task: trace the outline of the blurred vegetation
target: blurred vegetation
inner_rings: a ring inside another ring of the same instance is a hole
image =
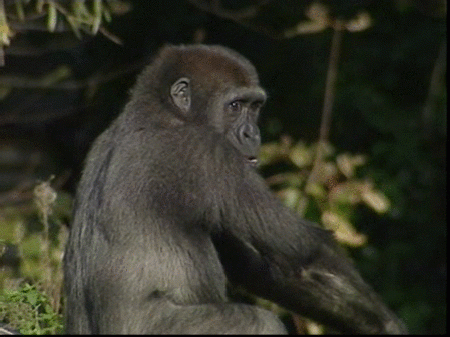
[[[335,230],[337,239],[347,246],[363,276],[405,322],[412,333],[446,333],[446,140],[447,134],[446,47],[446,24],[447,2],[443,0],[304,0],[225,0],[219,1],[197,0],[85,0],[0,0],[0,92],[0,321],[27,334],[53,334],[62,332],[61,312],[63,308],[61,262],[71,211],[72,200],[85,155],[92,141],[121,110],[136,75],[161,44],[198,42],[226,45],[242,53],[254,63],[269,94],[269,99],[260,122],[265,143],[262,148],[260,168],[268,183],[286,204],[302,216]],[[278,312],[293,333],[324,333],[324,328],[258,298],[258,303]],[[231,288],[233,298],[249,301],[255,300]]]
[[[313,171],[314,158],[317,153],[318,143],[308,147],[302,140],[292,146],[290,137],[285,137],[279,142],[268,143],[262,146],[261,155],[262,169],[267,166],[283,163],[290,167],[267,178],[268,185],[276,192],[286,205],[294,210],[302,217],[310,219],[323,224],[325,228],[333,230],[337,239],[342,243],[351,246],[358,247],[364,245],[367,240],[366,236],[357,232],[353,224],[353,218],[358,205],[363,204],[381,214],[386,213],[391,204],[384,194],[374,188],[374,183],[367,178],[357,178],[356,173],[357,168],[365,163],[366,159],[361,155],[353,155],[346,153],[336,155],[332,145],[326,145],[325,160],[321,164],[316,179],[312,180],[311,175]]]
[[[39,335],[58,334],[62,333],[63,328],[61,316],[56,313],[49,302],[49,298],[37,290],[35,286],[24,284],[19,289],[14,291],[7,289],[0,294],[0,316],[3,321],[7,321],[12,328],[16,328],[19,333],[26,334]]]
[[[66,218],[71,209],[71,198],[62,193],[59,197],[50,185],[50,181],[37,183],[34,188],[32,201],[34,205],[28,203],[29,211],[12,207],[4,207],[0,221],[2,232],[0,244],[0,256],[5,264],[9,264],[8,259],[16,259],[12,268],[2,268],[0,275],[0,320],[23,334],[54,334],[62,332],[62,286],[63,282],[62,263],[63,252],[68,233],[67,228],[61,220]],[[8,252],[11,256],[5,256]]]

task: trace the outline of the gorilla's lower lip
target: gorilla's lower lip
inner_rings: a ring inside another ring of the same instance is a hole
[[[258,159],[255,157],[248,157],[247,160],[251,165],[256,166],[258,162]]]

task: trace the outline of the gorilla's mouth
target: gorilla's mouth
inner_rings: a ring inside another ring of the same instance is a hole
[[[247,157],[247,161],[250,165],[254,167],[257,166],[258,162],[258,161],[257,157],[253,156],[249,156],[251,157]]]

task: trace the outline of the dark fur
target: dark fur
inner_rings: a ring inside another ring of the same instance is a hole
[[[343,332],[376,333],[399,333],[404,331],[401,324],[362,280],[349,262],[336,246],[330,233],[300,218],[284,207],[270,192],[236,144],[236,127],[221,109],[232,92],[261,92],[256,71],[249,61],[227,48],[199,46],[164,47],[153,62],[139,77],[125,110],[95,142],[86,160],[85,168],[78,188],[73,222],[65,256],[66,328],[68,333],[280,333],[285,330],[281,322],[270,312],[254,306],[227,302],[225,286],[227,278],[252,292]],[[190,110],[184,114],[169,97],[171,85],[180,78],[190,79],[191,101]],[[248,117],[248,124],[256,123],[257,116]]]

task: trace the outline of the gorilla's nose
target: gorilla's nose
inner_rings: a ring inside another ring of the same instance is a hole
[[[247,123],[242,125],[239,131],[239,136],[241,141],[244,142],[254,141],[259,142],[260,140],[260,132],[258,127]]]

